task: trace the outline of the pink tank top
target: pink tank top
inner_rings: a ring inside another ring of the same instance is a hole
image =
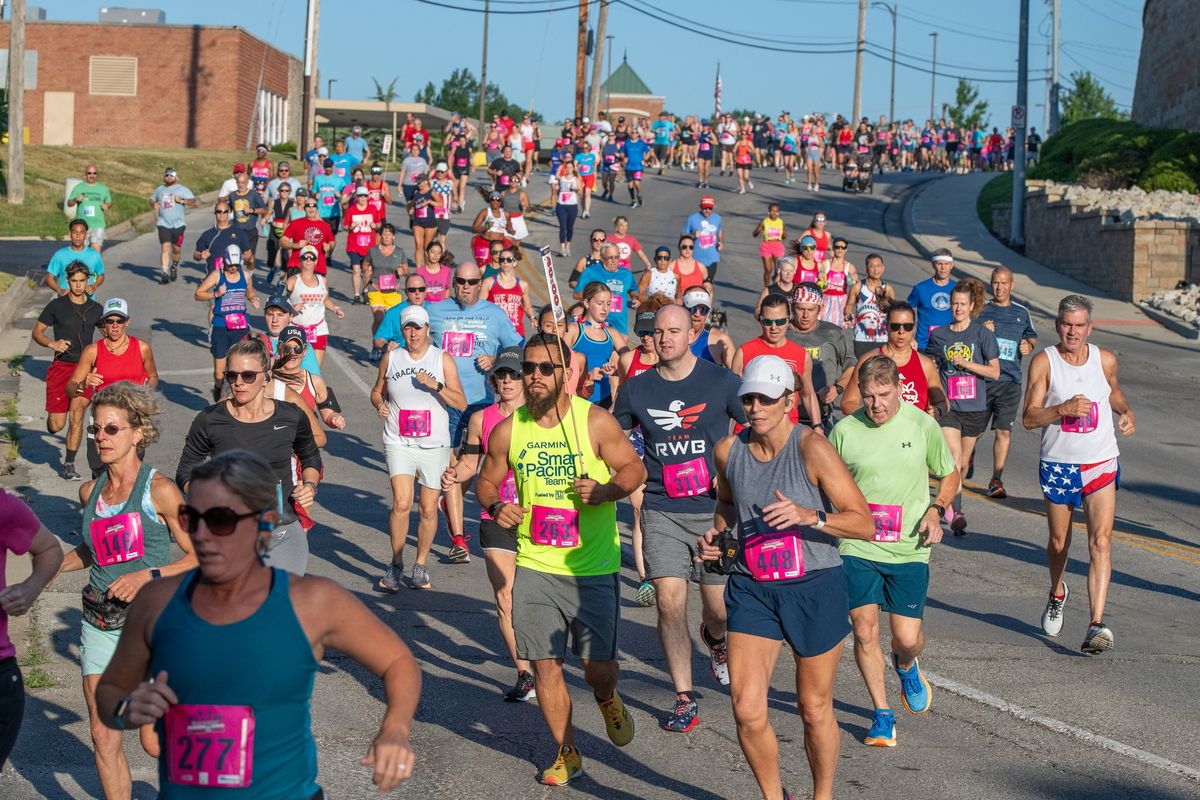
[[[488,443],[491,433],[498,424],[506,418],[500,411],[496,402],[482,410],[481,444],[484,455],[488,450]],[[505,479],[500,488],[500,499],[505,502],[517,502],[517,497],[515,477],[511,470],[506,474]],[[494,521],[486,509],[480,508],[481,519]]]
[[[447,298],[453,277],[452,270],[443,265],[436,274],[430,272],[424,265],[417,269],[417,273],[425,280],[427,288],[426,303],[435,303]]]

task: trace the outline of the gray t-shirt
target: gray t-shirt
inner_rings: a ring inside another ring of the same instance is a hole
[[[267,202],[270,203],[279,197],[279,187],[285,180],[277,177],[268,182],[265,189]],[[301,182],[294,178],[289,177],[285,181],[291,185],[291,197],[295,199],[297,190],[302,187]]]
[[[953,367],[952,359],[958,354],[978,364],[985,364],[1000,357],[995,335],[974,319],[964,331],[954,331],[948,324],[931,330],[924,353],[936,361],[952,410],[966,412],[983,411],[987,409],[986,381],[972,373]]]
[[[404,251],[399,245],[394,245],[391,255],[384,255],[378,244],[369,249],[368,256],[374,275],[394,274],[399,267],[405,264],[407,260]],[[397,288],[402,292],[402,286]]]
[[[429,171],[429,165],[426,160],[418,156],[408,156],[402,160],[403,180],[403,185],[415,186],[417,181],[417,177]]]
[[[179,182],[171,186],[160,185],[151,196],[152,201],[158,204],[156,226],[169,229],[185,227],[185,207],[181,201],[193,200],[195,196],[192,191]]]
[[[802,333],[792,330],[790,337],[806,350],[812,361],[812,378],[814,390],[818,391],[833,384],[855,361],[853,344],[848,331],[826,321],[819,321],[815,329],[807,333]]]

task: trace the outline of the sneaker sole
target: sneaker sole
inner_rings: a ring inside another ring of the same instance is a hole
[[[556,779],[546,779],[542,777],[537,778],[537,782],[542,785],[553,786],[563,786],[567,785],[572,781],[582,776],[585,773],[582,766],[566,779],[560,782]]]
[[[865,745],[877,747],[896,747],[896,739],[893,737],[889,739],[880,737],[865,737],[863,741]]]
[[[906,695],[901,690],[901,698],[904,705],[905,709],[911,713],[919,715],[928,712],[932,703],[932,694],[931,687],[929,683],[922,672],[918,672],[921,682],[925,689],[927,697],[927,701],[925,707],[919,711],[912,708],[909,704]]]
[[[1086,654],[1093,655],[1099,654],[1107,651],[1113,648],[1114,644],[1114,640],[1110,637],[1104,637],[1096,636],[1084,643],[1081,647],[1081,651]]]
[[[380,580],[375,585],[375,589],[382,592],[393,594],[398,593],[399,586],[394,587],[390,587],[385,584]]]
[[[506,695],[504,697],[504,702],[517,703],[522,703],[531,701],[536,699],[536,690],[533,689],[523,697]]]
[[[686,733],[691,731],[697,727],[700,721],[698,717],[695,717],[686,728],[672,728],[668,727],[664,724],[659,725],[664,731],[674,733]]]

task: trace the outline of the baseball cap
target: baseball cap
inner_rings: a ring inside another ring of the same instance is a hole
[[[701,120],[701,125],[706,126],[710,125],[710,121],[706,118]]]
[[[317,151],[318,155],[328,155],[329,151],[326,146],[320,146]]]
[[[244,163],[238,163],[234,164],[233,170],[233,174],[246,173],[247,169]]]
[[[637,335],[640,336],[653,333],[656,313],[648,311],[638,313],[635,319],[634,330]]]
[[[365,186],[357,186],[354,192],[355,196],[369,196],[369,189]]]
[[[701,198],[700,203],[700,208],[715,208],[715,201],[713,197],[709,195],[706,195]]]
[[[811,236],[805,236],[800,239],[799,245],[802,247],[809,246],[816,247],[817,242],[815,238]]]
[[[401,314],[401,328],[414,324],[423,327],[428,326],[429,322],[428,312],[421,306],[410,305],[405,307]]]
[[[487,198],[490,201],[496,199],[502,199],[502,196],[500,192],[493,190],[488,193]]]
[[[279,344],[292,340],[297,340],[303,343],[307,344],[307,340],[306,335],[303,329],[296,325],[290,324],[285,326],[281,329],[277,338]]]
[[[334,161],[330,158],[325,158],[322,163],[323,168],[330,168],[334,166]]]
[[[521,375],[522,371],[522,348],[515,346],[503,348],[496,356],[492,368],[489,373],[489,376],[495,375],[499,370],[506,369]]]
[[[311,254],[317,257],[319,261],[320,255],[318,249],[314,246],[310,244],[306,244],[300,249],[299,256],[301,258],[306,255]]]
[[[661,254],[667,255],[669,256],[671,251],[668,247],[661,245],[655,248],[654,255],[657,256]]]
[[[287,297],[281,295],[277,295],[268,299],[264,306],[264,312],[273,307],[279,308],[289,315],[294,314],[294,310]]]
[[[101,316],[101,321],[105,318],[111,315],[116,315],[129,320],[128,302],[124,299],[115,297],[105,301],[103,308],[103,313]]]
[[[761,355],[751,360],[745,367],[739,392],[739,398],[748,394],[759,394],[774,398],[780,398],[785,392],[794,390],[795,382],[792,370],[781,357],[773,355]]]
[[[438,162],[435,168],[436,172],[444,172],[448,171],[448,166],[446,162]]]
[[[239,266],[243,264],[243,255],[242,250],[238,244],[230,244],[226,249],[223,256],[225,265],[231,264]]]
[[[691,309],[698,306],[707,306],[711,307],[712,303],[710,294],[705,289],[694,287],[685,292],[683,299],[684,308]]]

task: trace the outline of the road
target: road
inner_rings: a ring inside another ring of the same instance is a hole
[[[1200,658],[1195,631],[1200,553],[1193,398],[1200,382],[1193,348],[1138,340],[1115,330],[1098,332],[1094,341],[1119,352],[1122,384],[1138,414],[1138,433],[1123,444],[1123,467],[1108,622],[1116,634],[1116,650],[1092,659],[1077,652],[1086,623],[1086,547],[1078,536],[1067,575],[1075,590],[1061,638],[1044,638],[1038,625],[1046,594],[1045,527],[1036,475],[1037,435],[1017,430],[1006,478],[1011,500],[965,499],[970,533],[939,545],[933,559],[924,664],[934,685],[933,711],[919,718],[899,710],[898,747],[889,751],[861,745],[872,711],[850,653],[843,658],[834,700],[843,740],[837,797],[930,796],[949,798],[1193,798],[1200,792],[1200,760],[1192,740],[1200,705],[1195,687]],[[710,678],[698,650],[694,661],[702,723],[690,734],[670,735],[656,727],[673,697],[655,632],[655,611],[634,603],[635,575],[628,565],[622,574],[621,691],[635,718],[638,737],[621,751],[608,743],[576,662],[567,663],[587,777],[556,791],[535,784],[533,775],[554,757],[538,708],[500,702],[513,677],[496,628],[493,604],[478,549],[470,566],[447,562],[448,538],[440,531],[431,566],[434,591],[382,596],[370,590],[389,554],[386,527],[390,499],[377,418],[365,395],[375,372],[365,361],[369,311],[348,306],[345,321],[333,320],[326,376],[336,387],[350,424],[346,433],[331,433],[312,542],[311,570],[351,589],[411,645],[424,670],[424,689],[412,738],[419,759],[415,777],[394,796],[463,798],[503,793],[508,798],[750,798],[758,793],[739,748],[726,694]],[[738,343],[758,333],[750,315],[761,269],[750,231],[774,199],[796,234],[817,209],[827,212],[831,231],[851,241],[850,259],[861,267],[867,251],[880,253],[900,297],[928,271],[901,233],[898,199],[920,176],[890,175],[877,179],[875,195],[812,194],[780,182],[774,172],[757,174],[758,189],[738,197],[732,179],[714,179],[716,201],[728,227],[718,300],[729,312],[729,332]],[[50,642],[46,670],[58,685],[31,691],[22,738],[0,780],[0,796],[14,799],[98,796],[77,667],[80,573],[62,578],[43,596],[38,619]],[[210,384],[204,307],[190,298],[202,272],[187,265],[178,284],[162,287],[152,280],[159,245],[151,234],[107,250],[108,294],[126,296],[133,310],[133,334],[151,339],[163,377],[164,434],[146,458],[171,476],[191,417],[206,404]],[[328,655],[311,704],[323,785],[339,798],[372,796],[368,771],[358,765],[382,713],[379,682],[337,654]],[[27,495],[47,525],[71,544],[79,541],[75,487],[56,478],[62,439],[45,434],[41,409],[46,350],[32,347],[19,398],[23,457],[30,462]],[[674,245],[682,221],[699,200],[690,173],[648,177],[643,209],[597,202],[592,220],[580,221],[574,250],[586,249],[586,232],[626,213],[644,246]],[[779,735],[785,784],[803,798],[810,789],[795,701],[794,669],[784,657],[772,683],[771,717]],[[155,767],[130,735],[127,740],[137,797],[154,797]],[[189,215],[188,248],[210,218],[197,210]],[[540,220],[531,225],[534,241],[555,242],[556,229]],[[466,229],[455,224],[449,249],[469,254]],[[985,483],[991,460],[988,436],[976,461]],[[1043,344],[1052,343],[1052,325],[1038,318]],[[628,508],[621,506],[622,538],[628,551]],[[348,275],[334,277],[334,291],[348,289]],[[889,673],[889,691],[897,708],[898,683]],[[698,627],[698,599],[693,592],[690,613]]]

